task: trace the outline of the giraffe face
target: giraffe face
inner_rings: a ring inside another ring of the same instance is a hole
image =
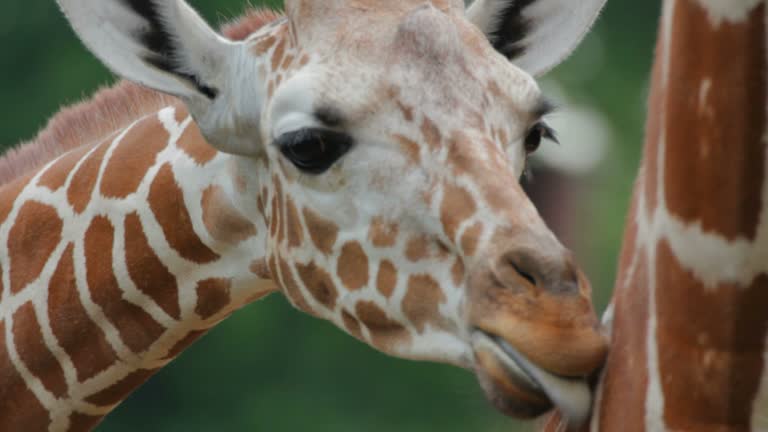
[[[518,184],[528,153],[546,131],[541,118],[547,106],[533,78],[498,54],[482,34],[460,16],[427,6],[394,14],[389,19],[360,17],[315,27],[294,16],[269,35],[254,39],[252,52],[271,56],[266,105],[263,118],[264,156],[254,161],[253,171],[264,170],[259,197],[264,219],[270,228],[267,263],[272,276],[292,303],[301,310],[331,321],[352,335],[391,355],[451,363],[475,370],[490,399],[504,412],[519,416],[535,416],[555,404],[578,417],[589,397],[579,380],[602,364],[606,349],[590,302],[590,286],[567,252],[548,229]]]

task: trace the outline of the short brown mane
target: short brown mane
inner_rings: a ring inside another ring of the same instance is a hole
[[[0,159],[0,185],[5,184],[24,174],[41,166],[68,151],[84,145],[94,145],[113,132],[127,126],[138,118],[179,102],[176,98],[146,88],[127,81],[120,81],[113,85],[99,90],[89,99],[63,109],[51,118],[48,123],[33,140],[22,143],[6,152]],[[232,40],[243,40],[263,26],[282,16],[277,12],[266,9],[248,9],[242,16],[223,26],[220,32]]]

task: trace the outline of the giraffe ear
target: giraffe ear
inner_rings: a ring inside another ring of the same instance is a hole
[[[181,97],[197,97],[216,98],[218,91],[215,81],[219,66],[225,62],[231,44],[216,34],[185,2],[177,0],[58,0],[59,5],[83,42],[104,64],[117,74],[157,90]]]
[[[234,129],[233,125],[243,123],[236,119],[231,111],[233,65],[242,57],[243,44],[220,37],[184,0],[56,0],[82,41],[105,65],[118,75],[151,88],[180,98],[184,101],[209,142],[220,150],[228,153],[255,154],[260,150],[252,141],[246,142],[228,133]]]
[[[475,0],[467,10],[467,17],[486,34],[493,46],[516,65],[535,76],[541,75],[561,62],[577,47],[596,19],[606,0]]]

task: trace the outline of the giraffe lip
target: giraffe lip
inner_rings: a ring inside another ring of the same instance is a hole
[[[492,352],[510,376],[518,385],[535,394],[546,397],[553,405],[557,407],[570,427],[579,427],[588,419],[591,405],[591,394],[585,378],[576,377],[566,377],[554,374],[541,368],[533,363],[505,340],[498,336],[481,331],[474,331],[472,338],[472,344],[477,348],[481,347]]]

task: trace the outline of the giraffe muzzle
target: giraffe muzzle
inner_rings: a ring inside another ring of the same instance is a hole
[[[588,418],[591,404],[591,393],[586,379],[604,364],[607,352],[607,342],[599,330],[599,323],[592,304],[590,284],[567,250],[555,241],[548,241],[548,237],[529,235],[497,239],[500,246],[490,248],[487,257],[470,275],[468,290],[469,322],[477,376],[488,398],[497,409],[513,417],[526,418],[536,417],[555,407],[559,410],[571,429],[576,428]]]

